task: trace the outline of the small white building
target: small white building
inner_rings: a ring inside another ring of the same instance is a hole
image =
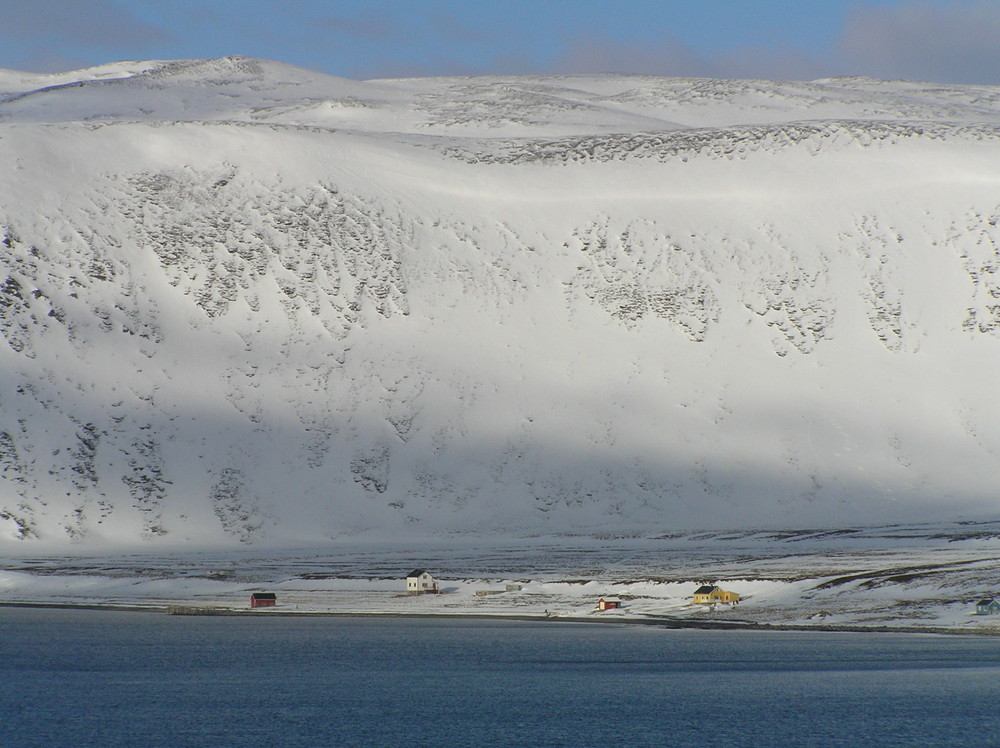
[[[407,594],[439,593],[439,587],[438,583],[428,571],[421,569],[416,569],[407,576]]]

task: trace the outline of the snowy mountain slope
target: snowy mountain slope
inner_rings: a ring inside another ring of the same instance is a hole
[[[847,79],[798,84],[609,76],[352,82],[253,59],[116,64],[50,80],[6,71],[0,75],[0,334],[0,526],[4,542],[222,544],[236,542],[295,543],[362,533],[381,538],[469,531],[503,535],[570,532],[654,533],[687,527],[839,526],[996,515],[1000,407],[989,386],[999,361],[1000,89]]]

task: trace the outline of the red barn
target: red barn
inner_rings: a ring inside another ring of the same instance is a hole
[[[251,608],[271,607],[276,605],[276,597],[275,593],[254,593],[251,595],[250,602]]]

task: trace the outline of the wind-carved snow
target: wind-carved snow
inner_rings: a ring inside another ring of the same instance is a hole
[[[580,252],[583,256],[574,284],[582,287],[586,296],[594,301],[610,314],[627,325],[650,315],[672,322],[692,341],[704,340],[710,324],[718,320],[719,306],[704,269],[698,258],[666,236],[657,234],[657,225],[651,221],[634,222],[614,232],[609,226],[609,218],[574,231],[572,241],[565,246]]]
[[[252,541],[262,530],[264,522],[257,502],[252,496],[246,484],[245,472],[239,468],[224,468],[219,473],[218,478],[212,487],[210,494],[213,510],[226,532],[244,542]]]
[[[773,273],[758,279],[744,305],[777,333],[771,339],[778,356],[785,356],[793,349],[805,354],[813,353],[820,341],[831,337],[830,328],[834,320],[835,306],[832,299],[825,297],[824,290],[829,286],[821,256],[820,262],[816,269],[801,266],[793,260],[794,271],[776,269]]]
[[[352,82],[262,61],[238,59],[133,64],[11,83],[0,104],[0,255],[0,537],[58,543],[289,543],[345,537],[424,537],[455,533],[636,535],[687,527],[838,526],[991,512],[1000,471],[1000,406],[979,394],[998,363],[989,345],[1000,328],[1000,210],[989,192],[1000,131],[1000,97],[994,89],[843,79],[803,84],[604,76]]]
[[[143,174],[127,178],[127,205],[138,211],[138,216],[125,209],[125,218],[133,221],[138,233],[135,239],[140,245],[153,247],[172,285],[191,295],[209,317],[223,316],[240,297],[252,311],[260,310],[256,287],[263,281],[275,284],[289,316],[300,307],[323,319],[335,335],[356,322],[364,298],[372,302],[380,315],[406,314],[405,283],[400,274],[399,239],[404,233],[399,223],[358,200],[342,196],[331,186],[321,185],[292,193],[277,186],[253,185],[249,204],[246,191],[231,188],[237,169],[213,173],[198,172]]]
[[[167,533],[162,524],[162,504],[166,497],[169,482],[164,475],[164,464],[159,441],[153,437],[135,439],[126,453],[129,471],[122,479],[126,485],[133,502],[133,506],[143,516],[143,533],[147,535],[159,535]]]
[[[510,124],[525,126],[542,126],[550,124],[553,119],[565,119],[568,114],[571,118],[579,111],[592,116],[594,107],[561,95],[571,91],[539,82],[531,84],[527,78],[524,84],[499,85],[489,82],[480,83],[466,82],[448,87],[441,91],[422,94],[418,99],[418,107],[429,116],[425,126],[448,127],[471,125],[493,127]]]
[[[876,216],[865,216],[858,220],[857,233],[845,235],[842,240],[858,242],[857,249],[862,265],[866,284],[861,294],[869,306],[868,317],[873,330],[889,351],[901,351],[904,345],[904,322],[901,293],[893,284],[892,271],[897,253],[889,249],[902,243],[902,236],[888,229],[888,234],[882,229]]]
[[[993,334],[1000,329],[1000,278],[996,278],[1000,270],[1000,242],[998,238],[997,225],[1000,220],[1000,206],[987,216],[978,213],[964,216],[964,224],[955,226],[950,240],[958,244],[964,268],[973,286],[973,297],[968,308],[968,314],[963,324],[967,330]]]
[[[813,156],[821,150],[836,152],[855,147],[888,147],[909,139],[930,141],[957,140],[997,142],[1000,138],[1000,125],[933,125],[870,121],[848,121],[823,123],[806,122],[776,125],[745,125],[721,129],[709,128],[660,133],[627,133],[604,135],[570,136],[553,140],[531,139],[501,144],[495,153],[473,152],[462,146],[451,146],[443,150],[444,154],[471,163],[509,164],[594,162],[601,163],[626,160],[685,161],[691,158],[745,159],[754,155],[780,152],[787,149],[798,148]]]

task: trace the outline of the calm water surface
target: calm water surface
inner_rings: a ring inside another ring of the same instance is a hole
[[[186,617],[145,613],[0,608],[0,746],[586,746],[610,743],[629,746],[1000,746],[1000,639],[914,635],[682,631],[643,626],[376,618]]]

